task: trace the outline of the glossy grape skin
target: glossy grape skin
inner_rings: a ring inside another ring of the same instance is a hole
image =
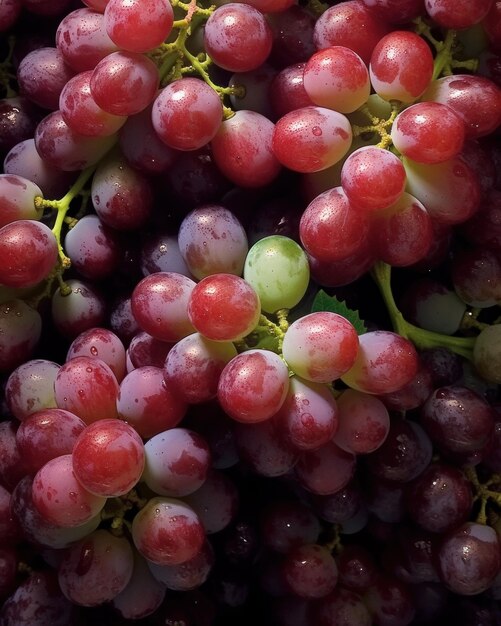
[[[340,378],[353,367],[359,348],[359,338],[353,325],[345,318],[335,313],[321,311],[308,314],[293,322],[286,331],[282,344],[283,355],[290,368],[298,375],[313,382],[322,383],[327,383]]]
[[[472,4],[466,0],[461,0],[452,4],[449,0],[425,0],[425,8],[428,15],[443,28],[462,29],[468,28],[482,21],[486,16],[492,5],[491,0],[480,0],[476,3]]]
[[[210,543],[206,541],[199,552],[191,559],[180,564],[174,565],[160,565],[150,562],[146,562],[149,570],[155,580],[161,582],[168,590],[185,592],[199,588],[207,579],[213,567],[215,559],[214,551]]]
[[[201,80],[196,78],[184,77],[164,87],[154,100],[152,111],[152,121],[154,129],[162,141],[171,148],[179,150],[195,150],[201,148],[211,141],[217,132],[223,118],[223,105],[217,93],[211,87]]]
[[[275,125],[264,116],[253,111],[242,110],[237,112],[222,123],[211,143],[212,152],[215,163],[224,175],[234,183],[245,188],[251,188],[260,187],[272,182],[278,175],[282,168],[272,149],[272,138]]]
[[[34,201],[37,196],[44,197],[39,185],[21,176],[10,174],[0,174],[0,200],[1,204],[0,221],[0,227],[17,220],[37,220],[41,217],[41,213],[35,206]]]
[[[352,131],[348,119],[342,113],[320,106],[308,106],[288,112],[278,120],[273,131],[272,145],[273,153],[280,163],[289,169],[303,173],[316,172],[327,168],[340,161],[349,149],[352,139]]]
[[[356,462],[355,455],[344,451],[332,441],[315,450],[301,452],[297,463],[294,467],[294,471],[300,483],[311,493],[322,496],[334,494],[344,488],[350,481],[354,475]]]
[[[125,349],[124,345],[117,335],[107,328],[101,328],[97,327],[83,332],[72,341],[68,349],[66,360],[78,356],[89,356],[101,359],[110,367],[119,383],[125,375]]]
[[[305,62],[287,66],[280,71],[273,79],[269,87],[269,96],[274,114],[278,118],[298,108],[309,106],[314,104],[304,88],[303,74],[305,66]]]
[[[320,600],[315,606],[314,612],[316,623],[320,626],[334,626],[342,623],[348,626],[371,626],[372,620],[369,611],[358,594],[347,589],[338,586],[332,592]]]
[[[106,529],[98,529],[87,537],[77,542],[66,551],[58,568],[58,581],[64,595],[74,603],[83,606],[97,606],[111,600],[124,589],[132,576],[133,566],[133,553],[129,541],[124,537],[116,537]]]
[[[180,225],[177,237],[180,253],[192,275],[199,279],[221,272],[241,276],[248,249],[248,242],[245,230],[241,222],[235,214],[224,206],[216,204],[205,204],[190,211],[183,219]]]
[[[233,274],[223,273],[216,273],[205,277],[195,285],[189,296],[187,307],[187,311],[189,319],[195,329],[206,338],[213,341],[235,341],[241,339],[247,335],[257,326],[261,312],[259,296],[252,286],[242,278]]]
[[[237,421],[245,423],[254,423],[264,421],[273,416],[281,407],[285,399],[289,384],[287,367],[282,359],[276,354],[268,350],[254,349],[245,351],[232,359],[224,368],[219,379],[217,396],[220,403],[226,413]]]
[[[188,316],[188,302],[192,291],[196,284],[193,280],[181,274],[173,272],[160,272],[149,275],[140,281],[133,290],[131,304],[133,314],[140,328],[161,341],[176,341],[192,333],[195,329]]]
[[[332,555],[327,548],[317,544],[305,544],[290,551],[286,557],[283,567],[286,580],[293,592],[301,597],[310,598],[321,598],[327,596],[336,586],[338,575],[337,565]]]
[[[420,16],[424,13],[424,0],[362,0],[363,4],[379,16],[383,20],[388,23],[397,25],[406,24],[412,20]]]
[[[494,529],[488,526],[473,522],[466,522],[448,533],[443,541],[438,554],[439,570],[443,581],[448,588],[454,592],[463,595],[475,595],[488,589],[501,567],[501,556],[499,539]]]
[[[144,53],[162,44],[171,32],[174,16],[172,5],[168,0],[135,0],[131,1],[117,0],[109,0],[106,5],[104,13],[104,23],[106,31],[111,39],[119,48],[134,52]]]
[[[149,500],[145,507],[140,510],[134,518],[132,526],[132,534],[134,543],[139,552],[150,561],[159,565],[178,565],[190,560],[200,551],[205,540],[205,533],[201,521],[191,507],[178,499],[162,497],[157,497]]]
[[[7,224],[0,229],[0,284],[11,287],[28,287],[33,286],[47,278],[54,267],[58,257],[58,248],[55,236],[48,226],[35,220],[17,220]]]
[[[32,103],[29,99],[21,96],[4,97],[0,101],[0,161],[4,159],[7,153],[15,146],[19,143],[32,137],[37,124],[46,112]]]
[[[53,322],[58,331],[65,336],[73,339],[81,333],[94,327],[103,325],[106,314],[104,299],[102,295],[94,286],[87,282],[72,278],[64,282],[70,291],[62,293],[60,287],[53,293],[51,304],[51,313]]]
[[[396,30],[384,36],[376,45],[371,55],[369,70],[372,85],[377,94],[386,100],[398,100],[405,103],[411,103],[415,101],[424,93],[432,78],[433,68],[433,56],[427,43],[418,35],[410,31]]]
[[[271,51],[272,43],[272,32],[263,14],[251,5],[235,3],[229,3],[217,8],[211,15],[205,24],[204,37],[204,45],[207,52],[217,66],[233,72],[243,72],[258,68],[266,59]]]
[[[476,245],[459,250],[453,255],[451,273],[454,290],[461,300],[468,305],[479,308],[489,308],[499,301],[500,287],[499,276],[501,272],[501,262],[499,256],[494,250]]]
[[[55,402],[53,384],[60,366],[55,362],[44,359],[31,359],[20,365],[11,372],[5,384],[5,401],[11,413],[18,419],[22,421],[31,414],[41,409],[56,407]]]
[[[36,473],[33,479],[32,492],[34,506],[43,518],[54,525],[62,527],[78,527],[94,518],[102,509],[107,498],[89,493],[81,484],[76,477],[72,467],[72,454],[65,454],[50,460]]]

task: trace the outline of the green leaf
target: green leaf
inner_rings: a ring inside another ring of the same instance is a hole
[[[359,335],[366,333],[367,329],[363,320],[361,319],[358,311],[348,308],[345,302],[337,299],[335,296],[330,296],[323,290],[319,290],[316,295],[312,303],[311,312],[328,311],[341,315],[351,322]]]

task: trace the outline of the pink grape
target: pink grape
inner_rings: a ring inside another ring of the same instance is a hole
[[[418,356],[414,345],[407,339],[391,331],[378,330],[365,333],[359,337],[359,348],[353,365],[341,378],[349,387],[366,393],[379,394],[396,391],[412,380],[417,373],[418,365]]]
[[[43,193],[38,185],[30,180],[18,175],[5,173],[0,175],[0,227],[17,220],[38,220],[41,216],[41,211],[35,207],[34,201],[36,197],[43,197]]]
[[[347,389],[337,398],[338,414],[338,428],[332,440],[345,451],[357,454],[364,454],[371,453],[382,445],[388,434],[390,426],[390,417],[387,409],[381,400],[371,395],[351,389]]]
[[[90,8],[78,8],[64,16],[57,27],[55,37],[56,45],[68,66],[76,72],[84,72],[93,69],[100,60],[118,49],[115,43],[109,38],[104,25],[104,18],[102,14]]]
[[[294,472],[302,486],[308,491],[316,495],[328,495],[333,494],[341,490],[350,482],[355,472],[356,458],[354,454],[344,451],[332,441],[315,450],[302,451],[294,468]]]
[[[144,474],[142,479],[154,493],[164,496],[182,497],[194,492],[203,485],[209,470],[210,462],[210,449],[204,438],[194,431],[180,427],[166,430],[151,437],[144,446],[145,460]]]
[[[105,529],[99,529],[72,545],[64,554],[58,569],[58,579],[61,589],[66,597],[75,604],[82,606],[97,606],[112,600],[125,588],[131,578],[133,570],[133,554],[131,546],[127,538],[114,536],[111,532]]]
[[[406,183],[406,175],[405,170],[399,158],[387,150],[372,146],[364,146],[351,153],[344,162],[341,172],[341,184],[351,204],[368,211],[373,211],[386,208],[398,201],[404,191]]]
[[[245,188],[251,188],[260,187],[272,182],[277,176],[281,169],[281,165],[274,154],[272,148],[272,140],[274,125],[269,119],[262,115],[253,111],[242,110],[236,111],[233,116],[223,121],[211,143],[211,147],[214,160],[223,175],[236,184]]]
[[[208,54],[217,66],[232,72],[243,72],[258,68],[267,58],[272,48],[272,31],[263,14],[250,4],[229,3],[220,6],[211,14],[205,25],[204,34],[204,46]]]
[[[134,428],[121,420],[113,419],[101,419],[88,426],[77,438],[72,453],[73,469],[78,480],[88,491],[97,495],[108,497],[119,497],[129,492],[140,481],[145,464],[145,452],[142,440]]]
[[[245,230],[241,222],[233,212],[221,205],[215,204],[205,204],[190,211],[183,219],[179,227],[178,236],[179,250],[191,273],[198,279],[221,272],[241,275],[248,250],[248,242]]]
[[[319,106],[309,106],[296,109],[284,115],[277,121],[273,134],[272,145],[273,153],[281,164],[294,171],[305,173],[316,172],[327,168],[340,161],[349,149],[352,139],[352,133],[351,126],[348,120],[342,113]]]
[[[146,52],[162,44],[171,32],[174,18],[173,8],[169,0],[108,0],[104,12],[104,22],[106,31],[113,42],[121,49],[136,52]]]
[[[18,424],[8,419],[0,422],[0,484],[10,490],[14,489],[17,484],[28,472],[28,466],[21,457],[21,453],[16,439]]]
[[[90,80],[91,93],[98,106],[109,113],[116,115],[128,116],[139,112],[146,108],[153,100],[157,92],[159,80],[157,67],[147,56],[138,53],[121,50],[109,54],[100,61],[93,70]]]
[[[282,406],[275,417],[284,435],[293,446],[299,450],[315,449],[322,446],[332,439],[338,429],[338,408],[333,394],[327,386],[302,379],[298,375],[290,377],[288,393]]]
[[[305,544],[294,549],[287,555],[283,566],[286,580],[293,592],[301,597],[318,599],[324,597],[332,592],[337,583],[338,575],[338,569],[334,558],[328,549],[318,544]]]
[[[428,15],[438,24],[443,28],[456,29],[463,29],[468,28],[482,21],[488,13],[493,3],[491,0],[478,0],[474,4],[466,0],[460,0],[452,2],[449,0],[424,0],[425,8]]]
[[[72,465],[72,454],[65,454],[50,460],[35,474],[32,487],[33,502],[40,515],[49,522],[57,526],[66,527],[77,527],[89,521],[101,511],[106,502],[106,498],[91,493],[82,486],[76,477]]]
[[[163,497],[154,497],[135,516],[132,525],[132,535],[134,543],[139,553],[152,562],[159,565],[179,565],[186,562],[195,557],[202,547],[205,541],[205,533],[202,523],[192,508],[179,499]]]
[[[76,279],[68,279],[65,284],[69,291],[57,289],[52,296],[51,309],[52,319],[58,331],[63,335],[73,339],[82,332],[94,327],[103,325],[106,315],[104,297],[92,284]]]
[[[236,341],[248,335],[256,326],[259,320],[261,312],[259,296],[252,286],[240,276],[224,273],[218,273],[207,276],[195,285],[189,296],[187,307],[188,316],[195,329],[206,338],[213,341]]]
[[[131,299],[131,305],[133,314],[140,327],[155,338],[164,341],[176,341],[192,333],[195,329],[188,315],[188,305],[191,294],[196,284],[193,280],[181,274],[174,272],[158,272],[143,278],[134,288]]]
[[[105,362],[113,372],[118,382],[122,380],[125,375],[125,349],[124,345],[117,335],[107,328],[102,328],[96,327],[83,332],[72,341],[68,349],[66,357],[66,362],[77,356],[86,356],[98,358]]]
[[[32,357],[35,349],[40,339],[42,331],[42,319],[40,313],[20,299],[14,299],[3,302],[0,306],[0,371],[10,373],[13,369]]]
[[[282,69],[273,79],[269,87],[269,96],[274,113],[277,117],[281,117],[286,114],[296,109],[312,105],[314,104],[304,88],[303,72],[304,74],[305,62],[288,66]]]
[[[235,346],[230,342],[216,342],[209,340],[198,333],[194,333],[178,341],[168,353],[163,368],[165,381],[175,389],[175,393],[186,402],[191,403],[206,402],[216,397],[219,378],[224,367],[237,353]]]
[[[427,43],[417,34],[409,31],[397,30],[384,36],[376,45],[371,56],[369,70],[372,85],[377,94],[386,100],[398,100],[405,103],[411,103],[415,101],[424,93],[432,78],[433,70],[433,56]]]
[[[344,46],[331,46],[320,50],[310,57],[304,68],[303,79],[304,88],[307,94],[316,105],[334,110],[345,114],[352,113],[366,102],[370,93],[370,85],[368,69],[361,57],[352,50]]]
[[[156,339],[144,331],[137,330],[130,340],[127,350],[127,356],[133,369],[145,366],[153,366],[162,368],[168,353],[175,344],[172,342],[167,342]]]
[[[424,12],[424,0],[362,0],[363,4],[387,23],[398,25],[406,24],[416,18],[421,16]]]
[[[76,441],[81,432],[86,428],[85,422],[71,412],[56,408],[37,409],[23,420],[16,433],[16,441],[20,452],[29,468],[30,473],[35,473],[49,461],[56,457],[72,453]]]
[[[216,91],[201,79],[185,77],[171,83],[162,89],[153,102],[152,117],[153,126],[160,139],[171,148],[179,150],[193,150],[201,148],[213,139],[219,128],[223,118],[223,106],[220,98]]]
[[[135,428],[138,433],[145,439],[150,438],[168,429],[177,426],[186,414],[187,404],[172,384],[165,382],[163,370],[159,367],[145,365],[129,372],[121,382],[117,402],[117,409],[119,417]]]
[[[56,402],[59,408],[71,411],[80,417],[85,422],[89,424],[98,420],[117,417],[116,401],[118,396],[119,388],[118,382],[110,367],[99,358],[87,356],[76,356],[64,363],[58,371],[54,385]]]
[[[242,353],[233,358],[223,369],[218,385],[218,399],[225,412],[231,417],[237,421],[245,423],[253,423],[267,420],[279,410],[285,399],[289,384],[287,367],[281,358],[276,354],[268,350],[254,349]]]
[[[5,401],[11,413],[21,421],[36,411],[47,408],[52,408],[56,406],[54,394],[54,382],[60,367],[57,363],[44,359],[31,359],[15,368],[9,376],[5,385]]]
[[[300,318],[292,323],[287,330],[283,339],[282,349],[284,358],[292,370],[298,375],[307,380],[318,383],[328,383],[339,378],[351,369],[355,362],[359,345],[359,338],[353,325],[345,318],[335,313],[327,312],[314,312]]]
[[[391,135],[393,143],[400,153],[415,161],[423,163],[437,163],[446,161],[460,153],[463,146],[465,135],[465,127],[458,115],[449,107],[438,102],[419,102],[405,109],[398,114],[392,126]]]
[[[55,236],[49,227],[43,223],[33,220],[17,220],[7,224],[0,229],[0,284],[11,287],[28,287],[33,286],[46,279],[54,268],[58,258],[58,246]]]

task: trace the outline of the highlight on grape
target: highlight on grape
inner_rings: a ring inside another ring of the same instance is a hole
[[[0,626],[257,626],[496,626],[501,618],[501,4],[493,0],[133,0],[0,0]]]

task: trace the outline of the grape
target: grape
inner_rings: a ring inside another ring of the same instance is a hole
[[[116,497],[126,494],[138,483],[141,478],[145,464],[145,452],[142,440],[133,427],[120,420],[112,419],[101,419],[87,427],[77,438],[72,451],[72,457],[73,469],[78,480],[88,491],[97,495],[108,497]]]
[[[243,271],[244,278],[256,291],[259,297],[262,310],[269,313],[273,313],[282,308],[290,309],[297,305],[305,294],[309,283],[309,267],[307,258],[302,248],[291,238],[280,235],[273,235],[259,239],[253,244],[246,256]]]
[[[272,50],[267,60],[275,67],[283,68],[290,64],[305,62],[315,51],[313,40],[313,33],[315,22],[315,17],[305,6],[294,4],[288,8],[278,13],[267,14],[267,19],[271,27],[273,36]]]
[[[31,414],[41,409],[56,407],[54,395],[54,381],[60,366],[55,362],[44,359],[32,359],[20,365],[10,373],[5,386],[5,400],[11,413],[18,419],[22,421]]]
[[[379,16],[383,20],[388,23],[398,25],[403,25],[408,23],[414,19],[421,16],[424,12],[424,0],[362,0],[363,4]]]
[[[15,298],[1,303],[0,309],[0,372],[9,372],[33,356],[34,351],[40,339],[42,330],[42,319],[40,313],[20,299]]]
[[[344,46],[350,49],[360,56],[364,62],[368,65],[375,46],[388,31],[388,26],[378,17],[376,13],[371,11],[361,2],[357,0],[347,0],[336,5],[328,7],[317,20],[314,27],[314,42],[317,49],[324,49],[333,46]]]
[[[68,291],[57,288],[52,297],[51,308],[52,318],[55,326],[61,334],[73,339],[84,331],[103,324],[105,317],[105,303],[102,294],[98,292],[94,286],[76,279],[69,279],[64,283]]]
[[[373,49],[370,60],[369,71],[372,85],[377,94],[386,100],[398,100],[405,103],[415,102],[425,91],[432,79],[433,69],[433,56],[427,43],[418,34],[408,31],[398,30],[390,33],[381,38]]]
[[[0,484],[10,490],[14,489],[17,484],[28,472],[28,468],[22,459],[16,438],[17,425],[11,420],[0,421],[0,451],[2,455],[0,458]]]
[[[473,522],[466,522],[452,530],[446,535],[439,549],[438,556],[439,570],[443,581],[447,588],[456,593],[463,595],[474,595],[487,590],[500,570],[501,566],[500,546],[499,539],[494,529],[488,526]]]
[[[56,47],[41,47],[30,52],[22,59],[17,71],[17,78],[21,94],[39,106],[50,111],[54,111],[58,109],[60,93],[67,82],[74,75],[74,71],[67,65],[61,52]]]
[[[194,333],[178,341],[168,353],[163,367],[165,381],[174,388],[177,395],[188,403],[195,403],[206,402],[216,397],[219,377],[226,364],[238,354],[232,342],[217,342],[207,339],[198,333]]]
[[[202,335],[211,341],[236,341],[248,335],[256,326],[259,320],[261,310],[259,296],[250,284],[240,277],[232,274],[224,273],[217,273],[205,277],[194,287],[189,296],[187,307],[188,317],[194,328]]]
[[[37,124],[46,112],[30,102],[27,98],[20,96],[7,97],[0,100],[0,160],[4,159],[7,153],[17,144],[32,137]]]
[[[407,487],[406,494],[407,510],[412,520],[427,531],[439,533],[445,533],[455,528],[468,519],[472,508],[473,500],[470,483],[459,469],[444,463],[433,463]]]
[[[304,67],[303,79],[304,89],[315,105],[328,108],[346,114],[351,113],[363,105],[368,99],[370,92],[370,85],[368,69],[360,56],[345,46],[332,46],[320,50],[311,56]]]
[[[198,588],[206,581],[212,569],[214,562],[214,552],[210,543],[206,541],[199,552],[191,559],[180,564],[172,565],[159,565],[154,563],[148,562],[148,567],[155,580],[161,582],[167,589],[184,592]]]
[[[418,355],[412,343],[399,335],[390,331],[375,330],[364,334],[359,337],[359,346],[354,363],[341,378],[348,386],[363,392],[375,394],[388,393],[396,391],[411,381],[417,373],[418,365]]]
[[[305,505],[300,502],[291,500],[277,500],[263,510],[260,521],[260,527],[264,542],[270,548],[279,553],[286,554],[295,548],[305,544],[311,544],[316,542],[321,530],[320,524],[315,514]]]
[[[239,502],[239,494],[236,485],[226,473],[210,468],[202,485],[195,491],[183,497],[184,501],[193,508],[198,515],[203,525],[207,535],[217,533],[227,527],[235,518]]]
[[[108,113],[121,116],[128,116],[139,112],[146,108],[154,99],[157,92],[159,80],[157,67],[149,58],[139,53],[121,50],[110,53],[105,57],[94,67],[90,80],[90,86],[91,94],[98,106]]]
[[[301,597],[310,598],[322,598],[331,593],[336,585],[338,577],[337,565],[331,553],[323,546],[316,544],[306,544],[291,550],[287,555],[283,565],[286,580],[293,592]]]
[[[181,497],[191,494],[202,486],[206,478],[210,463],[210,451],[208,445],[203,438],[197,433],[188,429],[178,427],[166,430],[151,437],[144,446],[145,462],[144,473],[142,479],[152,491],[159,495],[174,497]]]
[[[465,135],[465,128],[463,122],[453,109],[438,102],[421,102],[412,105],[399,113],[392,126],[391,137],[394,145],[400,153],[415,161],[423,163],[439,163],[450,159],[460,153],[463,146]]]
[[[475,341],[473,356],[473,362],[477,371],[483,379],[496,383],[501,383],[500,377],[499,348],[500,331],[501,327],[498,323],[483,329],[477,337]]]
[[[468,305],[479,308],[487,308],[495,305],[500,299],[500,285],[499,278],[501,270],[501,262],[498,254],[491,249],[475,246],[458,250],[453,256],[451,273],[454,290],[461,300]]]
[[[126,619],[140,619],[154,613],[159,607],[165,598],[166,592],[165,585],[158,581],[151,572],[148,562],[135,550],[133,550],[133,568],[131,577],[123,590],[113,597],[112,602],[115,609]]]
[[[58,257],[58,247],[56,239],[52,231],[44,223],[33,220],[26,220],[22,219],[11,222],[0,228],[0,284],[11,287],[28,287],[33,286],[47,278],[56,264]]]
[[[135,515],[132,526],[132,537],[137,550],[150,561],[159,565],[179,565],[188,561],[196,556],[204,544],[205,535],[202,523],[191,507],[178,499],[162,497],[156,497],[149,500],[147,504]]]
[[[272,108],[274,113],[277,117],[281,117],[290,112],[296,109],[311,106],[314,104],[304,88],[303,74],[304,72],[305,62],[287,66],[282,69],[273,79],[268,90]]]
[[[468,0],[461,0],[452,4],[446,0],[425,0],[425,8],[428,15],[443,28],[462,29],[468,28],[480,22],[487,14],[492,5],[491,0],[480,0],[472,5]]]
[[[288,370],[283,360],[275,353],[265,349],[252,349],[235,356],[223,369],[218,384],[217,397],[224,411],[231,417],[239,422],[248,423],[260,422],[269,419],[279,410],[285,400],[289,384]]]
[[[66,597],[74,603],[83,606],[96,606],[112,600],[125,588],[131,578],[133,570],[133,553],[129,541],[124,537],[116,537],[110,532],[104,529],[99,529],[72,545],[64,554],[58,569],[58,580],[62,591]]]
[[[36,197],[43,197],[43,193],[38,185],[22,176],[11,174],[0,174],[0,201],[1,205],[0,220],[0,228],[17,220],[37,220],[41,217],[41,213],[35,206],[34,201]]]
[[[366,212],[352,206],[341,186],[337,186],[321,193],[308,204],[300,220],[300,234],[301,242],[308,254],[322,262],[334,262],[343,260],[353,255],[367,243],[369,234],[369,220]]]
[[[372,585],[366,590],[362,597],[365,605],[368,609],[374,623],[383,626],[406,626],[412,622],[416,612],[412,597],[408,586],[397,580],[391,577],[382,575],[376,579]]]
[[[21,0],[5,0],[0,8],[0,32],[4,32],[8,30],[13,26],[14,26],[20,15],[22,7]]]
[[[72,467],[72,454],[65,454],[50,460],[38,470],[33,479],[32,490],[33,504],[42,517],[52,524],[62,527],[78,527],[94,518],[102,509],[106,502],[106,498],[91,493],[82,486],[76,477]]]
[[[234,110],[251,110],[259,113],[274,121],[274,114],[269,95],[270,86],[277,73],[276,69],[267,63],[265,63],[257,69],[246,72],[236,72],[229,79],[228,86],[239,88],[238,94],[230,94],[230,102]]]
[[[287,330],[283,339],[283,355],[290,368],[298,375],[307,380],[318,383],[327,383],[340,378],[353,367],[359,346],[359,338],[353,325],[345,318],[338,314],[329,312],[316,312],[304,316],[292,323]]]
[[[153,126],[160,139],[171,148],[179,150],[195,150],[201,148],[213,139],[222,121],[223,109],[221,100],[214,89],[201,80],[194,78],[186,77],[171,83],[162,89],[153,102],[152,117]]]
[[[343,450],[332,441],[315,450],[302,451],[294,468],[294,472],[302,485],[313,494],[322,496],[334,494],[344,488],[351,480],[355,471],[356,460],[354,455]]]
[[[16,442],[25,463],[31,474],[35,473],[49,461],[60,456],[72,453],[76,440],[86,426],[85,422],[71,412],[56,408],[48,408],[34,411],[22,421],[16,433]]]
[[[134,288],[131,298],[131,306],[134,317],[141,328],[155,338],[164,341],[176,341],[192,333],[195,329],[188,316],[188,301],[196,283],[191,279],[175,272],[158,272],[143,278]]]
[[[119,48],[134,52],[146,52],[160,45],[167,38],[171,31],[174,18],[172,6],[169,0],[109,0],[106,5],[104,13],[104,22],[106,30],[111,39]]]
[[[59,108],[64,121],[73,131],[85,136],[98,137],[113,135],[126,123],[126,116],[119,116],[108,113],[97,105],[90,91],[90,78],[93,72],[89,70],[80,73],[70,79],[62,89],[59,100]]]
[[[61,54],[66,64],[75,72],[85,72],[93,69],[100,60],[118,49],[106,32],[103,15],[99,12],[90,8],[78,8],[65,15],[58,25],[55,35],[56,47]]]
[[[235,184],[247,188],[260,187],[274,181],[281,169],[281,165],[274,154],[272,148],[272,139],[275,126],[272,122],[262,115],[253,111],[242,110],[236,111],[233,116],[223,121],[211,143],[212,152],[215,163],[222,173]]]
[[[319,600],[315,608],[315,615],[316,623],[320,626],[335,626],[340,623],[346,626],[370,626],[373,622],[366,606],[359,595],[352,591],[338,587],[331,593]]]
[[[293,446],[299,450],[315,449],[327,443],[334,435],[338,428],[338,407],[333,394],[327,386],[302,379],[297,376],[291,376],[289,380],[289,387],[285,401],[275,417],[284,435]]]
[[[274,129],[272,141],[272,148],[275,156],[281,164],[294,171],[305,173],[316,172],[327,168],[340,161],[349,149],[352,139],[352,131],[348,119],[342,113],[319,106],[308,106],[288,112],[278,120]]]
[[[112,154],[110,157],[101,161],[92,179],[91,194],[93,206],[99,218],[105,225],[118,230],[133,230],[144,225],[150,216],[153,204],[153,191],[149,180],[146,175],[130,166],[120,154]]]
[[[131,339],[126,352],[129,364],[133,370],[145,366],[153,366],[158,368],[162,368],[165,362],[166,356],[175,344],[171,342],[167,342],[156,339],[144,331],[137,330]]]
[[[94,328],[83,332],[72,341],[68,349],[66,360],[67,361],[76,356],[87,356],[99,358],[107,364],[111,369],[119,383],[125,375],[125,348],[119,337],[110,330],[106,328]]]
[[[217,7],[205,24],[204,35],[204,45],[207,53],[218,66],[232,72],[243,72],[258,68],[266,59],[271,51],[272,43],[272,32],[263,14],[258,10],[249,4],[230,3]]]
[[[192,275],[200,279],[212,274],[225,273],[241,276],[248,249],[248,241],[243,225],[234,213],[223,206],[215,204],[207,204],[198,207],[189,212],[183,219],[179,227],[178,236],[179,251]]]
[[[75,356],[62,365],[57,373],[54,385],[56,403],[59,408],[75,413],[87,424],[103,419],[117,418],[116,402],[119,390],[119,384],[111,368],[102,360],[96,357],[88,356]]]

